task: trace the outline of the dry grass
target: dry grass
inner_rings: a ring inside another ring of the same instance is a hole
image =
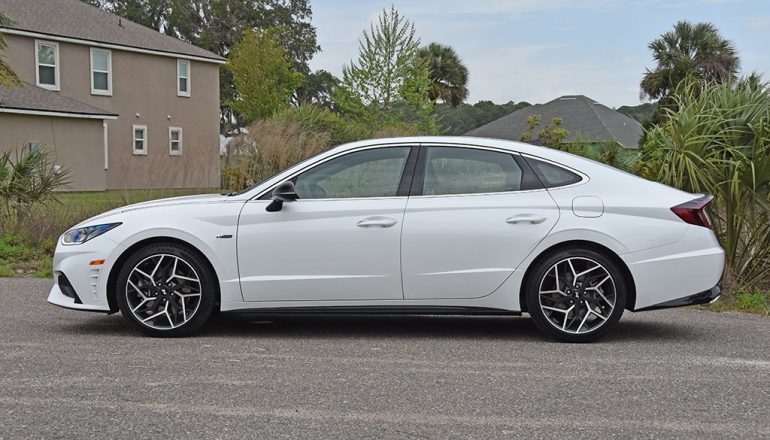
[[[330,138],[329,133],[304,131],[299,122],[272,119],[257,122],[249,128],[249,134],[235,139],[229,144],[225,168],[223,172],[223,188],[238,190],[269,177],[293,164],[319,153],[329,148]]]
[[[192,188],[219,187],[219,144],[198,144],[186,141],[181,155],[175,156],[169,155],[167,147],[161,151],[150,151],[148,156],[136,156],[121,160],[112,161],[110,165],[110,174],[124,176],[126,181],[116,182],[110,182],[112,186],[127,187],[139,189],[166,188]]]
[[[338,145],[363,139],[418,135],[426,133],[414,125],[406,124],[398,124],[386,126],[370,126],[358,121],[344,119],[338,114],[310,105],[304,105],[299,107],[289,109],[268,120],[258,121],[248,128],[248,133],[233,140],[228,147],[228,152],[222,174],[222,187],[231,190],[239,190],[255,182],[261,181],[298,162]]]

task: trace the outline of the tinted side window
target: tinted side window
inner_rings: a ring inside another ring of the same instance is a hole
[[[511,154],[468,148],[438,147],[428,147],[425,163],[425,174],[422,195],[440,195],[486,193],[517,191],[521,189],[522,179],[522,171]]]
[[[391,197],[396,196],[406,161],[410,151],[410,147],[392,147],[366,150],[350,153],[323,163],[297,176],[295,182],[296,191],[301,199],[346,198],[377,197]]]
[[[566,169],[546,162],[530,158],[526,158],[527,163],[532,167],[538,177],[546,188],[550,188],[569,185],[579,182],[582,180],[580,176]]]

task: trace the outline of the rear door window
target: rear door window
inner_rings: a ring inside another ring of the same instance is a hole
[[[479,149],[452,147],[428,147],[426,153],[424,179],[421,195],[437,195],[470,194],[518,191],[522,189],[522,170],[511,154]]]
[[[531,166],[538,177],[546,188],[552,188],[570,185],[581,181],[582,177],[575,173],[559,166],[546,162],[526,157],[527,163]]]

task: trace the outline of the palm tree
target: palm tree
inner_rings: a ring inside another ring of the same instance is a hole
[[[456,107],[462,103],[468,96],[468,70],[462,62],[452,47],[436,43],[432,43],[420,49],[418,55],[427,63],[429,71],[429,77],[432,83],[429,92],[429,98],[433,101],[439,99]]]
[[[13,86],[18,85],[19,81],[14,71],[5,59],[2,52],[4,51],[7,46],[2,34],[0,32],[0,86]],[[5,27],[10,27],[13,22],[5,15],[0,10],[0,28]]]
[[[735,80],[740,64],[736,49],[731,41],[722,37],[716,27],[710,23],[692,23],[685,21],[678,21],[672,31],[663,34],[648,45],[657,64],[654,70],[647,70],[640,85],[642,98],[663,99],[664,103],[668,102],[682,80],[689,77],[693,77],[701,81],[711,81],[722,83]]]

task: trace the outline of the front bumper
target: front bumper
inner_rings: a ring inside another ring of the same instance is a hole
[[[48,302],[61,307],[72,309],[88,311],[110,312],[110,308],[106,293],[108,275],[122,248],[117,244],[106,237],[100,236],[83,244],[70,246],[58,245],[53,259],[54,284],[48,297]],[[105,260],[103,264],[91,265],[93,260]]]
[[[85,304],[78,301],[77,297],[73,298],[65,295],[58,284],[54,284],[49,294],[47,301],[51,304],[64,308],[76,310],[108,313],[110,312],[109,308],[105,308],[97,305]]]
[[[645,311],[694,305],[711,304],[717,300],[721,294],[721,287],[718,285],[710,289],[696,294],[681,298],[650,306],[635,310],[636,311]]]

